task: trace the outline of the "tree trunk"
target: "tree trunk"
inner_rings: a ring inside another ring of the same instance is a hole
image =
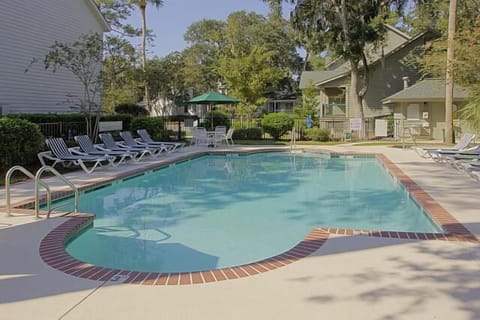
[[[306,53],[304,62],[303,67],[303,71],[307,71],[308,64],[308,60],[310,56],[310,51],[308,50],[306,50]]]
[[[351,102],[352,100],[353,117],[361,120],[362,125],[362,129],[359,133],[361,139],[365,138],[364,125],[364,115],[362,102],[362,98],[359,93],[360,89],[360,74],[358,65],[357,61],[351,59],[349,60],[351,69],[350,94]]]
[[[146,51],[146,35],[147,31],[146,22],[146,1],[140,1],[139,7],[140,9],[142,21],[142,56],[141,65],[144,77],[145,77],[143,82],[144,88],[144,101],[145,107],[150,113],[151,111],[148,91],[148,83],[146,79],[146,66],[147,62]]]
[[[448,31],[448,44],[447,53],[446,76],[446,88],[445,111],[445,138],[447,143],[454,143],[453,124],[453,96],[454,74],[454,38],[455,34],[456,14],[457,0],[450,0],[449,10]]]

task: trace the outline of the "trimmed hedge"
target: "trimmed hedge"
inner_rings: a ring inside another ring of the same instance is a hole
[[[204,123],[204,127],[208,130],[217,126],[226,126],[227,131],[230,126],[230,115],[227,113],[223,111],[219,110],[215,110],[215,111],[207,113],[205,116]],[[211,126],[212,112],[213,114],[213,126]]]
[[[273,113],[267,114],[263,117],[262,121],[262,125],[265,132],[271,135],[274,140],[278,140],[282,136],[292,129],[294,125],[294,121],[291,116],[283,112]]]
[[[165,141],[165,140],[169,139],[167,132],[165,132],[163,119],[160,117],[137,117],[132,119],[131,125],[131,129],[132,133],[136,135],[137,129],[146,129],[151,136],[153,140]]]
[[[120,104],[115,107],[115,112],[119,114],[126,114],[134,116],[146,116],[150,113],[146,109],[142,107],[135,104],[125,103],[124,104]]]
[[[37,161],[37,153],[45,149],[44,138],[40,131],[38,126],[26,120],[20,119],[15,119],[7,117],[0,117],[0,169],[2,172],[15,165],[26,165]]]
[[[7,117],[9,118],[22,119],[27,120],[34,123],[43,123],[64,122],[83,122],[86,117],[82,114],[76,113],[60,114],[48,113],[43,114],[8,114]]]
[[[246,129],[235,129],[235,130],[232,137],[235,141],[235,139],[240,140],[261,140],[262,138],[262,130],[259,128],[248,128]]]
[[[308,140],[318,141],[325,142],[330,140],[330,129],[324,128],[309,128],[305,129],[305,136],[306,136]]]

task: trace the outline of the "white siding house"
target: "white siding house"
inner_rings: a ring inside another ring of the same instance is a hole
[[[64,113],[72,111],[65,103],[68,95],[80,96],[82,89],[81,84],[69,71],[61,69],[54,73],[49,70],[44,70],[43,59],[55,41],[70,42],[77,40],[80,35],[95,32],[100,34],[109,31],[109,26],[92,0],[18,0],[14,1],[2,1],[0,7],[0,114],[15,113]],[[25,72],[34,57],[40,60],[35,63]]]

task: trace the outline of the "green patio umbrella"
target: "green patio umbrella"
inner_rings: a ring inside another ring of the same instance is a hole
[[[208,92],[198,96],[197,96],[193,98],[186,102],[186,103],[191,104],[206,104],[210,107],[211,117],[212,117],[211,122],[211,129],[213,129],[213,116],[212,107],[213,105],[230,104],[235,104],[240,102],[241,101],[237,99],[232,97],[227,96],[217,92]]]

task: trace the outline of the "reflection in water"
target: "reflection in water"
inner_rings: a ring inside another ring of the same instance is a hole
[[[75,239],[68,247],[70,253],[81,260],[108,267],[145,271],[192,271],[243,264],[272,256],[293,247],[314,226],[328,226],[348,228],[434,232],[438,231],[386,172],[376,159],[339,159],[317,154],[264,153],[245,156],[214,156],[202,157],[144,175],[80,196],[80,209],[84,212],[96,212],[94,227]]]

